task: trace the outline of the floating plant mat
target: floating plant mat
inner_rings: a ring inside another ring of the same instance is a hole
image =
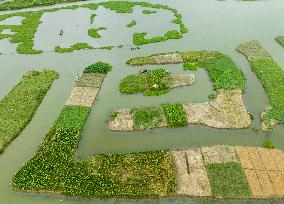
[[[21,54],[38,54],[44,51],[67,52],[71,52],[75,50],[99,48],[104,49],[110,49],[114,47],[121,47],[124,45],[140,45],[165,41],[171,39],[180,39],[187,30],[182,21],[182,17],[176,9],[163,5],[140,2],[112,1],[110,2],[104,2],[70,6],[36,11],[31,11],[0,15],[0,34],[0,39],[10,38],[10,43],[19,43],[17,47],[17,52]],[[4,29],[10,29],[15,34],[1,34]],[[21,26],[16,18],[14,25],[12,18],[23,17]],[[150,9],[155,12],[145,14],[145,9]],[[129,27],[129,23],[136,21],[135,25]],[[114,38],[113,33],[116,33]]]
[[[214,101],[192,104],[162,104],[163,109],[162,113],[158,113],[152,108],[145,110],[145,108],[138,109],[139,117],[137,115],[137,110],[129,110],[131,117],[121,115],[121,110],[116,110],[116,117],[111,117],[108,125],[110,131],[128,131],[166,127],[178,127],[187,126],[187,124],[199,124],[215,128],[238,129],[248,128],[251,124],[251,119],[243,101],[243,92],[245,84],[245,78],[243,73],[230,58],[231,57],[215,51],[190,51],[178,53],[180,52],[156,54],[150,56],[133,58],[127,61],[127,64],[133,66],[140,66],[149,64],[153,65],[168,64],[189,63],[195,66],[202,67],[208,72],[209,76],[213,82],[213,86],[218,94],[213,97]],[[138,128],[137,129],[136,123],[146,123]],[[167,122],[162,121],[163,113],[167,119]],[[133,80],[131,80],[129,84],[134,85]],[[127,86],[127,90],[128,92],[131,86]],[[163,75],[154,75],[159,78]],[[143,117],[141,117],[141,113],[143,113]],[[126,120],[122,120],[124,116]],[[187,69],[184,65],[184,69],[187,70]],[[127,126],[122,125],[124,124],[128,124]],[[142,83],[136,83],[137,84],[144,84]]]

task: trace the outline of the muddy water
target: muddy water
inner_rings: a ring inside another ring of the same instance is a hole
[[[13,143],[0,156],[0,203],[16,204],[60,203],[134,203],[138,201],[106,200],[67,198],[63,196],[31,194],[10,191],[10,180],[13,175],[35,152],[63,106],[73,85],[76,74],[81,73],[85,66],[99,60],[110,62],[113,66],[113,71],[106,77],[95,105],[86,124],[77,153],[78,157],[85,159],[91,154],[136,151],[144,151],[148,150],[185,148],[199,145],[220,144],[247,145],[260,146],[265,137],[261,132],[255,133],[250,130],[238,130],[234,131],[220,130],[194,125],[184,128],[155,130],[148,132],[124,133],[112,133],[107,131],[105,123],[113,109],[127,107],[150,106],[170,102],[200,102],[208,100],[207,96],[212,92],[212,85],[204,69],[194,73],[197,77],[196,83],[188,87],[177,88],[166,95],[158,97],[148,97],[140,95],[128,96],[119,94],[118,89],[119,81],[126,76],[137,72],[139,68],[129,67],[123,63],[131,57],[177,50],[184,51],[189,49],[194,50],[208,49],[221,51],[230,55],[233,59],[243,70],[247,79],[247,84],[244,97],[247,108],[255,117],[253,126],[258,126],[259,115],[261,111],[268,103],[267,97],[255,75],[251,71],[248,63],[245,58],[234,50],[240,43],[253,39],[257,39],[269,51],[276,61],[284,67],[284,50],[273,40],[275,36],[280,34],[284,35],[283,23],[284,15],[284,2],[280,0],[274,0],[255,2],[200,0],[162,1],[153,1],[151,2],[165,4],[177,9],[182,13],[184,22],[191,31],[180,40],[174,40],[161,43],[142,46],[140,50],[131,51],[130,47],[118,48],[111,51],[99,50],[80,51],[68,54],[61,54],[50,52],[46,52],[40,55],[29,56],[14,54],[0,54],[0,98],[7,94],[10,90],[20,79],[22,74],[29,70],[49,68],[57,70],[61,76],[54,84],[44,100],[31,123]],[[278,126],[270,136],[278,148],[284,149],[284,126]],[[183,198],[170,198],[157,201],[145,200],[137,203],[194,203],[199,200]],[[11,45],[3,39],[0,43],[0,50],[13,52],[15,45]],[[181,65],[158,66],[163,67],[174,73],[183,73]],[[49,42],[47,39],[42,46],[48,46]],[[153,68],[157,67],[149,66],[146,68]],[[66,18],[67,22],[72,20]]]

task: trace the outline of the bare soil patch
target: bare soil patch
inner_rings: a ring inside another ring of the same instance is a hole
[[[169,88],[175,88],[181,86],[186,86],[190,85],[194,83],[196,79],[194,75],[192,74],[170,74],[169,79]]]
[[[190,149],[182,151],[173,151],[171,152],[174,162],[176,169],[177,191],[178,196],[179,195],[202,196],[211,196],[211,190],[209,181],[206,170],[204,166],[204,163],[200,149],[196,148],[197,149]]]
[[[170,53],[168,54],[162,54],[153,56],[153,57],[155,64],[176,64],[183,63],[183,59],[180,53]]]
[[[129,109],[119,109],[121,110],[117,110],[117,115],[113,120],[109,121],[109,130],[114,131],[132,131],[133,129],[133,115]]]
[[[70,95],[66,103],[66,105],[71,105],[80,106],[91,107],[96,97],[99,90],[98,88],[86,87],[74,87],[72,90]]]
[[[238,129],[247,128],[251,125],[251,120],[247,110],[243,102],[242,95],[242,90],[226,90],[220,89],[217,93],[217,97],[214,101],[210,102],[191,104],[184,105],[184,109],[187,114],[187,119],[188,123],[193,124],[197,123],[211,127],[217,128]]]

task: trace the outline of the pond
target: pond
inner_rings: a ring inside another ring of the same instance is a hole
[[[167,22],[173,17],[167,11],[149,15],[141,15],[141,8],[136,8],[132,14],[122,15],[100,8],[95,12],[98,16],[91,26],[89,16],[93,13],[80,9],[67,11],[61,10],[54,13],[47,13],[42,16],[42,23],[37,31],[35,39],[35,48],[45,51],[39,55],[20,55],[15,53],[16,45],[9,43],[8,39],[0,40],[0,98],[4,97],[21,78],[22,74],[33,69],[51,69],[56,70],[60,73],[60,77],[51,88],[30,124],[12,143],[0,157],[0,198],[3,203],[63,203],[111,203],[136,203],[136,201],[114,200],[105,200],[68,198],[63,196],[31,194],[10,191],[10,182],[12,177],[19,168],[32,157],[62,108],[75,82],[75,76],[81,73],[85,67],[97,61],[104,61],[113,65],[113,71],[108,74],[104,81],[100,92],[86,124],[76,154],[76,159],[85,159],[95,153],[112,153],[121,152],[187,148],[200,145],[220,144],[261,146],[266,136],[260,131],[256,133],[249,129],[243,130],[219,130],[196,125],[192,125],[188,127],[172,129],[168,128],[134,133],[114,133],[107,130],[106,124],[113,109],[137,107],[179,102],[184,103],[208,101],[208,95],[213,92],[212,83],[209,79],[208,74],[202,69],[196,72],[189,72],[196,75],[196,83],[191,86],[177,88],[164,95],[157,97],[152,97],[140,95],[121,95],[118,90],[120,80],[127,76],[138,72],[140,68],[127,66],[125,62],[130,58],[164,52],[194,50],[216,50],[230,55],[235,63],[242,69],[247,79],[244,100],[248,111],[254,115],[253,126],[259,128],[259,116],[264,107],[268,105],[267,96],[245,58],[234,50],[239,44],[254,39],[258,40],[270,53],[279,64],[284,68],[284,49],[273,40],[278,35],[283,35],[284,4],[283,0],[275,0],[251,2],[234,1],[196,0],[167,1],[147,1],[153,3],[164,4],[176,9],[183,15],[182,19],[189,31],[182,39],[163,42],[141,46],[139,50],[131,50],[133,32],[147,32],[154,36],[162,34],[168,30],[176,29]],[[97,47],[111,45],[127,45],[122,48],[115,48],[111,50],[84,50],[66,54],[51,52],[57,45],[67,47],[78,42],[86,42]],[[276,127],[269,136],[277,148],[284,150],[284,125]],[[183,198],[170,198],[157,201],[145,200],[137,203],[194,203],[198,200]],[[105,34],[101,39],[93,39],[82,32],[87,30],[90,26],[108,28],[101,32]],[[174,73],[185,73],[180,65],[144,66],[149,69],[163,67]],[[137,28],[132,30],[125,26],[132,20],[137,20]],[[57,36],[61,27],[66,31],[62,39]],[[69,29],[76,35],[68,36]],[[81,25],[73,31],[74,24]],[[20,19],[12,19],[16,24]],[[158,29],[159,22],[163,29]]]

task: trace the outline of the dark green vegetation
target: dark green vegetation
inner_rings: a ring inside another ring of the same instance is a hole
[[[275,148],[275,146],[272,142],[272,141],[268,139],[263,142],[263,146],[264,148],[273,149]]]
[[[191,63],[186,61],[186,62],[183,63],[183,69],[186,71],[190,70],[191,71],[196,71],[198,69],[198,65],[195,63]]]
[[[136,25],[136,21],[134,20],[131,21],[131,22],[127,24],[127,28],[128,26],[129,28],[135,26]]]
[[[94,48],[86,43],[77,43],[68,48],[61,48],[60,46],[56,46],[54,50],[55,52],[62,53],[68,53],[72,52],[76,50],[88,49],[92,49]]]
[[[101,30],[106,30],[106,28],[104,27],[100,27],[98,28],[92,28],[88,30],[88,34],[90,37],[97,38],[101,38],[101,35],[97,32]]]
[[[161,127],[162,124],[166,124],[165,116],[162,108],[160,107],[145,107],[147,108],[134,109],[132,110],[133,114],[134,123],[133,126],[134,130],[139,130],[152,129],[157,127]]]
[[[98,14],[91,14],[90,19],[90,24],[93,24],[94,20],[97,15]]]
[[[81,133],[90,112],[91,108],[79,106],[65,106],[47,135],[36,153],[31,160],[26,163],[16,174],[12,180],[12,185],[13,189],[26,191],[59,193],[72,196],[106,198],[110,197],[129,198],[156,198],[174,194],[175,190],[175,181],[170,153],[167,151],[160,151],[137,153],[95,155],[86,161],[75,161],[73,157],[80,138]],[[87,74],[94,74],[105,73],[111,70],[111,66],[105,63],[99,62],[86,68]]]
[[[278,36],[275,38],[278,43],[283,46],[284,46],[284,36]]]
[[[151,10],[143,10],[143,14],[150,14],[157,13],[157,11]]]
[[[263,86],[268,95],[269,101],[271,108],[267,110],[263,118],[262,119],[269,129],[272,129],[271,120],[274,119],[281,123],[284,123],[284,72],[281,68],[272,58],[267,52],[257,41],[250,41],[239,46],[238,50],[247,57],[250,63],[252,69],[256,74]]]
[[[134,33],[133,38],[133,44],[136,45],[140,45],[152,43],[155,43],[169,40],[170,39],[178,39],[182,38],[182,34],[178,31],[174,30],[170,30],[172,31],[168,31],[163,37],[155,37],[148,39],[144,37],[148,34],[146,32],[136,33]]]
[[[194,69],[197,67],[201,67],[205,69],[208,73],[210,78],[214,83],[214,88],[217,89],[230,89],[228,90],[239,89],[244,90],[246,80],[243,73],[241,69],[239,69],[229,56],[223,54],[218,52],[210,51],[195,51],[181,52],[182,58],[185,63],[184,68],[187,69]],[[156,54],[151,56],[143,57],[139,57],[128,60],[127,64],[134,66],[140,66],[148,64],[155,64],[155,57],[162,54]],[[165,54],[171,54],[169,53],[162,53]],[[191,67],[194,66],[194,68]]]
[[[206,166],[207,172],[211,187],[212,194],[214,197],[221,198],[247,198],[251,196],[251,194],[249,186],[245,175],[242,168],[241,164],[237,163],[222,163],[218,164],[207,164]]]
[[[33,71],[27,74],[29,75],[23,77],[22,81],[14,87],[8,95],[6,95],[0,103],[0,153],[4,151],[5,147],[9,145],[14,138],[16,138],[27,125],[31,120],[37,109],[44,97],[47,92],[51,86],[54,80],[58,78],[58,74],[53,71],[46,71],[41,72]]]
[[[146,95],[150,96],[154,96],[164,94],[168,92],[169,82],[169,73],[164,69],[154,69],[156,70],[152,70],[145,73],[141,73],[128,76],[122,80],[119,86],[119,88],[120,92],[126,94],[143,93]]]
[[[0,4],[0,10],[13,10],[25,8],[35,7],[39,6],[43,6],[57,4],[68,2],[73,2],[80,1],[82,0],[48,0],[50,1],[42,0],[13,0],[11,1],[10,1]]]
[[[38,27],[41,22],[40,19],[42,15],[45,12],[41,11],[36,11],[34,12],[25,12],[12,14],[8,14],[0,15],[0,21],[1,21],[13,16],[18,16],[26,18],[22,20],[22,24],[20,25],[0,25],[0,32],[1,32],[5,29],[10,29],[15,34],[1,35],[0,33],[0,39],[6,38],[10,38],[10,42],[13,43],[19,43],[16,51],[21,54],[39,54],[43,52],[40,50],[35,50],[33,49],[34,43],[33,39],[36,31]]]
[[[94,64],[90,65],[89,66],[85,68],[84,73],[95,73],[106,74],[112,70],[112,66],[110,64],[99,61]]]
[[[68,9],[87,8],[92,10],[96,10],[99,6],[103,6],[117,13],[132,13],[135,6],[139,6],[147,8],[164,9],[172,11],[174,13],[175,19],[171,22],[179,25],[179,31],[175,30],[169,31],[162,37],[156,37],[149,39],[144,38],[147,33],[135,33],[133,36],[133,42],[135,45],[140,44],[138,45],[163,41],[170,39],[178,39],[182,37],[182,34],[188,32],[181,20],[182,16],[178,12],[177,10],[169,7],[165,5],[156,4],[152,4],[145,2],[138,2],[116,1],[93,3],[81,5],[75,5],[64,7],[59,8],[45,9],[37,11],[33,11],[21,12],[0,15],[0,21],[1,21],[13,16],[21,16],[25,18],[20,25],[0,25],[0,33],[5,29],[12,29],[10,30],[16,34],[0,34],[0,39],[6,38],[10,38],[10,43],[20,43],[17,47],[17,52],[21,54],[39,54],[43,51],[33,49],[34,41],[34,36],[36,31],[38,27],[41,22],[40,19],[43,13],[48,12],[54,12],[63,9]],[[56,52],[71,52],[74,50],[87,49],[92,49],[92,47],[84,43],[78,43],[69,48],[60,48],[58,45],[55,49]],[[12,6],[9,7],[9,2],[0,5],[0,9],[9,8],[16,8]],[[88,32],[95,37],[99,37],[99,34],[92,30]],[[90,18],[90,21],[93,22],[95,17],[94,13]],[[28,2],[27,4],[23,3],[19,7],[24,5],[31,6]],[[25,1],[16,0],[17,4]],[[40,2],[41,0],[35,2]]]
[[[183,109],[183,106],[180,104],[165,104],[163,105],[162,105],[164,112],[165,113],[168,124],[171,127],[176,127],[187,126],[187,121],[186,114]]]

